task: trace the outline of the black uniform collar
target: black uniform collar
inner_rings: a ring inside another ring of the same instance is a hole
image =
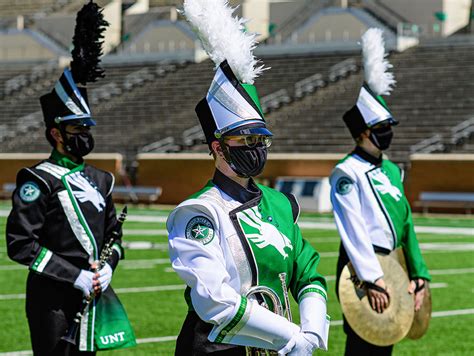
[[[214,176],[212,180],[215,185],[229,196],[243,204],[249,201],[261,197],[262,193],[255,183],[251,177],[249,183],[249,187],[247,188],[242,187],[242,186],[228,177],[217,169],[216,168]]]
[[[360,146],[356,146],[356,147],[352,153],[353,154],[355,154],[359,156],[363,159],[376,166],[380,166],[382,163],[382,154],[377,158],[370,154],[361,147]]]

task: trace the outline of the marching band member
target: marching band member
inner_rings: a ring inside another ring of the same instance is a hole
[[[255,43],[254,36],[243,31],[243,20],[232,17],[233,9],[229,8],[226,0],[186,0],[184,4],[184,14],[198,33],[206,50],[218,68],[206,97],[197,104],[196,111],[216,167],[214,175],[204,188],[180,204],[170,215],[167,222],[170,257],[174,269],[188,286],[185,295],[189,310],[177,342],[175,355],[246,355],[246,347],[271,350],[282,355],[311,355],[315,349],[327,349],[329,321],[326,312],[326,281],[317,271],[320,256],[302,237],[298,225],[299,207],[295,197],[258,184],[252,179],[263,171],[273,134],[267,129],[256,90],[253,84],[255,78],[262,71],[262,67],[256,68],[256,61],[252,53]],[[301,326],[282,316],[290,312],[287,307],[286,285],[300,306]],[[271,310],[281,310],[277,314],[262,306],[264,301]]]
[[[84,297],[88,297],[91,293],[102,294],[99,299],[116,300],[115,295],[110,285],[114,269],[123,255],[120,238],[113,246],[114,250],[104,267],[95,273],[90,270],[92,261],[96,261],[107,239],[117,225],[116,213],[111,193],[114,185],[114,176],[85,163],[83,157],[92,151],[95,142],[89,128],[96,125],[91,116],[85,87],[78,87],[77,83],[85,84],[105,75],[99,66],[101,51],[101,37],[106,25],[99,7],[91,1],[82,8],[77,16],[71,70],[65,69],[52,92],[40,98],[46,129],[46,137],[53,148],[50,158],[31,167],[20,170],[17,176],[17,187],[13,194],[12,210],[8,218],[6,232],[8,254],[11,259],[29,267],[26,295],[26,311],[34,355],[44,356],[93,355],[99,346],[94,339],[94,328],[99,331],[100,327],[95,321],[101,303],[92,302],[81,322],[79,337],[76,345],[72,346],[60,340],[66,333],[81,305]],[[134,344],[134,336],[128,332],[122,335],[122,343],[116,347]]]
[[[376,253],[388,254],[398,247],[402,247],[407,265],[409,277],[411,281],[409,293],[415,294],[415,311],[419,310],[423,302],[426,284],[431,279],[420,251],[414,228],[410,207],[404,193],[403,182],[403,173],[397,165],[382,157],[382,152],[389,148],[393,135],[392,126],[398,123],[393,117],[381,95],[389,94],[395,81],[392,74],[385,71],[392,66],[384,59],[385,53],[382,31],[374,28],[367,31],[362,38],[362,45],[365,75],[365,82],[361,90],[356,104],[342,117],[356,143],[356,148],[340,162],[336,166],[330,178],[331,188],[331,196],[337,227],[342,240],[337,269],[338,280],[344,266],[350,261],[359,280],[365,282],[369,299],[373,309],[382,314],[390,302],[390,290],[386,290],[383,272],[376,257]],[[383,347],[373,345],[359,337],[344,318],[344,329],[347,335],[346,348],[346,355],[390,355],[394,345]]]

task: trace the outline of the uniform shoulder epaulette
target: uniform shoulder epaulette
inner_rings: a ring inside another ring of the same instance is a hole
[[[46,192],[50,193],[52,189],[51,188],[51,184],[46,174],[42,173],[36,169],[35,165],[34,167],[27,167],[23,168],[17,173],[16,182],[17,187],[19,187],[25,183],[29,181],[33,181],[39,185],[40,189]]]

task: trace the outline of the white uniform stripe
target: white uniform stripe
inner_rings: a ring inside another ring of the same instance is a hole
[[[119,246],[115,244],[112,247],[112,249],[116,251],[118,253],[119,259],[121,259],[122,253],[122,252]]]
[[[79,350],[82,351],[86,351],[87,349],[87,338],[88,332],[89,316],[90,308],[88,307],[84,313],[82,319],[81,317],[79,332]]]
[[[48,250],[40,263],[37,268],[36,271],[40,273],[43,272],[43,271],[47,264],[50,260],[52,256],[53,255],[51,251]]]
[[[25,169],[29,172],[44,183],[50,192],[51,192],[51,188],[50,188],[48,183],[40,176],[37,174],[32,170],[28,168]]]
[[[36,167],[36,169],[42,170],[52,175],[58,179],[59,179],[67,173],[69,172],[69,169],[59,166],[53,164],[49,162],[45,162]]]
[[[79,218],[68,195],[68,191],[62,191],[58,193],[58,197],[60,201],[67,219],[74,234],[84,249],[90,256],[93,255],[93,248],[91,242],[79,220]]]
[[[115,177],[111,172],[110,175],[112,177],[112,181],[111,186],[107,194],[106,193],[107,198],[113,191],[113,190],[115,183]]]

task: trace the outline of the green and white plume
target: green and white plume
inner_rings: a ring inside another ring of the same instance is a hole
[[[393,117],[382,95],[389,95],[393,89],[396,82],[393,73],[387,71],[393,66],[386,60],[385,43],[383,37],[383,30],[376,28],[370,28],[364,34],[361,39],[364,73],[364,83],[359,93],[356,105],[344,114],[343,118],[351,133],[354,138],[358,137],[361,133],[379,123],[386,121],[393,125],[399,124]]]
[[[233,16],[235,8],[230,7],[227,0],[185,0],[183,14],[199,37],[203,47],[216,66],[216,72],[204,102],[200,102],[196,109],[208,143],[215,139],[244,127],[247,129],[248,134],[271,134],[265,127],[265,123],[254,81],[265,69],[254,56],[253,51],[256,46],[256,35],[245,31],[246,20]]]

